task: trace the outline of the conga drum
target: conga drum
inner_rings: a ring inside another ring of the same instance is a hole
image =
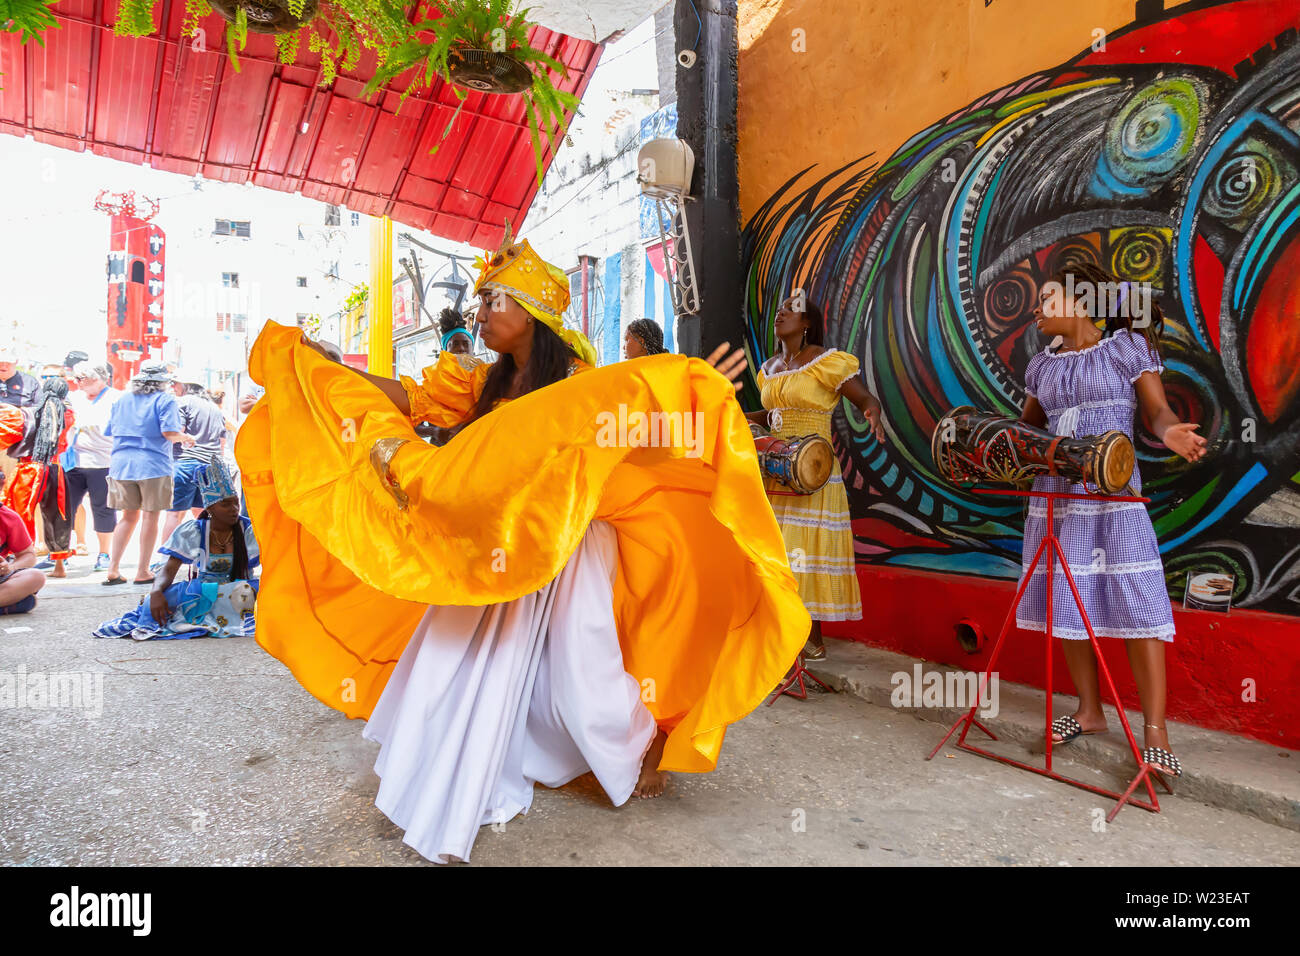
[[[829,441],[817,434],[787,438],[773,436],[759,425],[751,423],[750,429],[754,439],[763,476],[777,481],[797,494],[811,494],[819,490],[829,479],[833,470],[833,453]]]
[[[1114,495],[1126,490],[1133,471],[1135,455],[1131,439],[1121,431],[1111,430],[1101,435],[1073,438],[1058,436],[1018,420],[977,410],[971,406],[961,406],[951,410],[939,421],[932,438],[931,450],[937,470],[952,483],[983,481],[1022,484],[1042,475],[1060,476],[1074,482],[1096,487],[1101,494]]]

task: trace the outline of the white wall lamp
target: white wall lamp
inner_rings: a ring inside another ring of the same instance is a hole
[[[689,145],[680,139],[674,137],[650,140],[639,149],[637,181],[643,195],[655,201],[675,315],[679,318],[699,312],[699,297],[692,248],[683,207],[689,196],[694,166],[694,155]]]

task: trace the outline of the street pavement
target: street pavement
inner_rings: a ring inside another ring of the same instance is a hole
[[[372,771],[377,746],[361,739],[362,727],[314,700],[281,665],[248,639],[147,642],[92,639],[90,629],[140,600],[145,588],[103,588],[81,557],[67,580],[49,583],[32,615],[0,618],[0,677],[23,675],[30,687],[38,673],[90,675],[91,694],[81,707],[0,708],[0,864],[426,865],[372,803],[378,782]],[[784,697],[731,729],[716,773],[672,776],[666,796],[613,808],[590,775],[558,790],[539,788],[531,812],[498,830],[481,830],[471,865],[1273,865],[1300,864],[1300,833],[1179,797],[1164,798],[1160,815],[1127,808],[1108,826],[1100,819],[1109,801],[963,752],[923,760],[943,732],[934,724],[847,694],[813,693],[806,702]]]

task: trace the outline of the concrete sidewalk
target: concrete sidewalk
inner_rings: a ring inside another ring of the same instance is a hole
[[[90,638],[93,626],[139,602],[146,588],[102,588],[94,574],[50,584],[34,613],[0,620],[0,678],[22,674],[80,675],[103,683],[87,707],[28,699],[0,705],[0,749],[7,777],[0,791],[0,865],[427,865],[375,805],[377,746],[362,738],[362,726],[314,700],[281,664],[249,639],[136,642]],[[806,702],[784,698],[731,726],[717,771],[706,774],[673,774],[665,797],[613,806],[590,774],[556,790],[538,787],[531,812],[500,829],[484,828],[472,852],[475,865],[1060,866],[1295,866],[1300,864],[1300,835],[1249,816],[1183,799],[1163,800],[1160,815],[1129,809],[1105,826],[1106,799],[958,751],[923,760],[942,734],[941,726],[866,703],[853,694],[813,693]]]
[[[1300,831],[1300,753],[1250,739],[1169,720],[1170,741],[1183,766],[1183,775],[1173,784],[1177,797],[1254,816],[1268,823]],[[892,678],[901,672],[913,681],[916,659],[859,644],[835,640],[827,641],[827,660],[810,664],[809,671],[836,689],[873,704],[907,713],[919,719],[934,722],[933,748],[952,724],[969,709],[969,702],[963,707],[895,707],[892,698],[901,682]],[[980,747],[1037,766],[1043,766],[1045,722],[1042,690],[1001,680],[996,717],[976,717],[1000,739],[993,743],[973,727],[967,740]],[[1064,748],[1053,748],[1053,769],[1084,782],[1122,791],[1137,771],[1115,708],[1107,705],[1108,733],[1080,737]],[[1054,715],[1072,714],[1078,702],[1073,697],[1054,695]],[[942,750],[963,760],[982,763],[984,758],[955,749],[956,733]],[[954,672],[958,669],[932,662],[921,662],[922,674]],[[1127,711],[1130,725],[1141,747],[1141,712]],[[1139,787],[1138,795],[1145,797],[1145,787]],[[1157,784],[1157,794],[1166,796]]]

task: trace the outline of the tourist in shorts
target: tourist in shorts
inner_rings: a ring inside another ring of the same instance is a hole
[[[146,362],[132,381],[130,388],[113,404],[105,434],[113,439],[108,479],[108,506],[122,512],[114,532],[105,586],[127,584],[119,569],[121,558],[136,528],[140,526],[139,558],[134,584],[150,584],[153,579],[147,570],[158,532],[159,513],[171,508],[173,488],[172,443],[193,444],[194,439],[183,432],[183,424],[177,399],[167,387],[174,380],[161,362]]]

